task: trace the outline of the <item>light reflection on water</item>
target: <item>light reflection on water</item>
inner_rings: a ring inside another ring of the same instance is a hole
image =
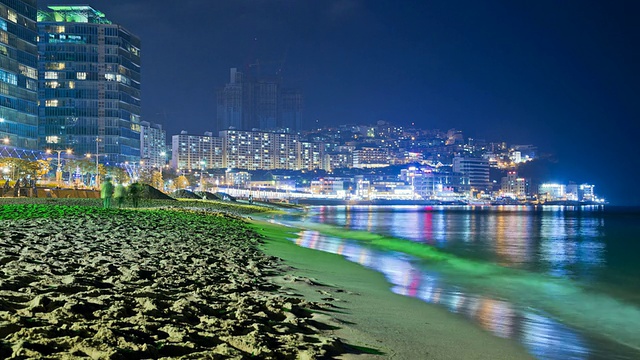
[[[603,243],[604,231],[604,218],[596,216],[568,216],[562,207],[550,207],[543,211],[530,211],[530,207],[512,206],[502,206],[477,211],[468,207],[451,208],[410,206],[402,207],[338,206],[313,208],[308,221],[335,225],[352,230],[361,230],[389,235],[432,245],[463,257],[491,261],[504,266],[551,274],[563,277],[593,279],[593,272],[599,272],[604,264],[605,247]]]
[[[417,261],[407,255],[374,250],[366,247],[357,242],[322,235],[315,231],[306,230],[300,233],[299,237],[293,240],[300,246],[342,255],[349,260],[382,273],[392,285],[391,290],[398,294],[418,298],[426,302],[441,305],[450,311],[472,319],[485,329],[500,337],[513,339],[521,342],[536,357],[547,359],[590,359],[594,358],[613,359],[610,352],[600,354],[589,348],[581,335],[549,317],[519,308],[509,302],[468,292],[445,281],[440,274],[417,265]],[[627,358],[622,355],[617,358]]]
[[[391,284],[394,292],[443,306],[450,311],[466,316],[495,335],[520,341],[533,355],[543,359],[635,359],[640,357],[637,351],[614,342],[610,338],[629,344],[637,343],[635,319],[640,319],[640,286],[630,279],[638,279],[638,263],[630,253],[637,253],[639,241],[633,242],[638,232],[637,213],[631,217],[606,217],[609,226],[605,228],[605,217],[560,207],[550,207],[540,211],[525,207],[493,207],[489,209],[421,207],[394,208],[345,206],[313,208],[303,221],[328,224],[348,229],[389,235],[431,245],[457,257],[513,269],[516,273],[502,274],[494,269],[489,273],[475,277],[462,269],[453,269],[415,259],[404,254],[388,252],[366,247],[366,243],[324,236],[314,231],[304,231],[296,241],[299,245],[342,255],[348,259],[383,273]],[[301,220],[283,217],[284,222]]]

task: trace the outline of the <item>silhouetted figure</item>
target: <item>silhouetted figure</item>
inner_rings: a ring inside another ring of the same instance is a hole
[[[107,177],[101,187],[101,197],[103,200],[103,207],[106,208],[110,208],[111,204],[111,199],[114,193],[114,187],[110,179],[110,178]]]
[[[138,208],[139,205],[139,201],[142,194],[142,187],[139,183],[135,182],[129,186],[129,194],[131,198],[134,208]]]
[[[6,195],[10,190],[9,180],[7,179],[3,185],[2,196]]]
[[[15,184],[14,187],[14,197],[18,197],[20,193],[20,188],[21,184],[20,183],[20,179],[18,179]]]
[[[122,183],[118,183],[115,188],[114,195],[118,208],[121,208],[124,202],[124,201],[126,194],[126,190],[123,185]]]

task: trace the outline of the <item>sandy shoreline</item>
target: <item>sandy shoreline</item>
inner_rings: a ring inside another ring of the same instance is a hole
[[[16,207],[25,215],[0,218],[0,358],[186,358],[231,358],[312,359],[317,358],[370,359],[501,359],[530,358],[524,350],[511,342],[494,336],[441,309],[391,293],[383,276],[335,255],[298,247],[283,237],[283,231],[257,221],[247,226],[246,221],[235,216],[190,211],[185,209],[104,211],[96,208],[48,206],[34,208]],[[262,239],[251,227],[269,237]]]
[[[277,269],[277,263],[256,248],[257,241],[254,233],[244,227],[242,221],[225,216],[200,215],[181,211],[127,211],[85,214],[79,211],[77,215],[52,218],[2,220],[0,237],[0,358],[71,358],[75,357],[125,359],[171,357],[196,358],[210,357],[221,358],[315,358],[337,353],[341,347],[340,341],[318,329],[311,310],[322,306],[277,291],[277,286],[266,280],[266,276]]]
[[[471,324],[463,317],[417,299],[394,294],[383,275],[358,264],[350,262],[338,255],[297,246],[285,237],[296,237],[284,233],[295,229],[284,230],[270,224],[254,222],[253,226],[269,237],[261,247],[269,254],[282,259],[289,268],[284,276],[277,278],[276,282],[311,301],[327,303],[334,307],[335,312],[331,314],[330,323],[337,327],[332,333],[353,348],[363,349],[363,352],[342,354],[339,358],[344,359],[533,359],[519,344],[509,340],[499,338],[484,330]]]

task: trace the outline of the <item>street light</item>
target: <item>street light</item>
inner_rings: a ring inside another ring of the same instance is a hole
[[[99,137],[96,137],[96,154],[95,152],[96,160],[96,177],[95,184],[98,189],[100,186],[99,163],[99,159],[97,158],[101,155],[106,155],[104,154],[99,154],[99,142],[102,141]],[[87,154],[87,157],[90,158],[92,154]]]
[[[56,181],[59,187],[60,186],[62,182],[61,158],[61,154],[64,150],[67,154],[72,154],[72,149],[60,150],[55,150],[47,149],[45,153],[50,154],[54,151],[58,153],[57,159],[56,180]]]
[[[101,187],[100,186],[99,166],[99,159],[98,159],[100,155],[104,155],[102,154],[93,154],[88,153],[86,156],[87,158],[91,158],[92,155],[95,155],[96,159],[96,179],[95,183],[97,188]]]
[[[201,191],[205,191],[204,178],[204,173],[206,165],[206,159],[205,161],[204,159],[200,161],[200,163],[202,170],[200,176],[200,183]]]

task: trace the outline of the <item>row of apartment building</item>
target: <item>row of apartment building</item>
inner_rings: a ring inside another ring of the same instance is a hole
[[[251,170],[261,169],[265,170],[282,169],[286,170],[321,169],[327,170],[350,167],[363,168],[383,167],[390,165],[390,152],[387,148],[367,147],[360,148],[350,147],[341,148],[342,152],[327,152],[323,143],[317,142],[303,141],[298,134],[257,131],[229,130],[222,130],[217,137],[210,132],[203,135],[190,135],[185,132],[181,134],[172,136],[172,157],[170,165],[174,168],[190,170],[208,168],[237,168]]]

